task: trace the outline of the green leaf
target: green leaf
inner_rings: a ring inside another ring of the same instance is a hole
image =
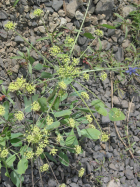
[[[74,109],[80,110],[84,112],[89,112],[89,109],[85,108],[81,108],[77,107]],[[91,109],[90,110],[94,113],[96,113],[96,111]]]
[[[32,74],[32,67],[30,63],[29,62],[28,67],[29,73]]]
[[[10,155],[5,162],[6,162],[7,166],[9,167],[13,167],[13,162],[14,162],[16,158],[15,154],[13,155],[10,154]]]
[[[69,115],[72,113],[70,110],[62,110],[64,111],[57,112],[53,115],[56,117],[60,117],[64,116]]]
[[[24,59],[24,57],[20,56],[13,56],[15,57],[10,57],[10,59]]]
[[[24,96],[24,100],[25,108],[25,112],[28,113],[31,111],[31,103],[32,105],[31,99],[26,99],[28,98]]]
[[[41,107],[40,109],[42,112],[46,112],[47,108],[48,110],[47,103],[47,99],[44,97],[42,97],[38,99],[38,101]]]
[[[84,33],[84,35],[82,35],[90,39],[95,39],[95,37],[93,37],[91,33]]]
[[[53,77],[51,73],[43,72],[41,74],[41,78],[52,78]]]
[[[81,91],[71,92],[73,93],[69,94],[69,97],[74,96],[79,96],[81,92],[85,91],[83,90],[79,90]]]
[[[4,137],[5,138],[1,137],[0,138],[0,145],[5,146],[6,142],[6,138]]]
[[[9,114],[9,102],[7,101],[6,100],[3,104],[3,105],[5,108],[5,112],[4,116],[5,120],[8,120]]]
[[[125,116],[120,110],[116,108],[112,108],[109,112],[109,119],[112,121],[116,121],[125,120]]]
[[[21,133],[11,133],[11,139],[12,139],[19,137],[24,135]]]
[[[48,158],[49,159],[57,164],[57,162],[52,155],[51,156],[48,152],[43,152],[45,153],[40,155],[40,156],[43,160],[45,158],[44,155],[45,154]]]
[[[49,39],[49,37],[44,37],[37,39],[36,42],[44,40]]]
[[[73,129],[72,129],[68,136],[69,137],[67,137],[65,142],[66,146],[73,145],[77,145],[78,143],[77,144],[77,139],[74,133]]]
[[[69,166],[69,160],[67,156],[64,152],[60,152],[59,155],[59,157],[60,155],[59,160],[63,165],[68,166]],[[60,157],[61,157],[61,158],[60,159]]]
[[[17,169],[18,168],[16,171],[17,171],[17,173],[21,175],[25,173],[25,172],[28,167],[28,160],[26,158],[22,158],[18,163]]]
[[[102,24],[101,26],[105,27],[109,29],[115,29],[115,27],[107,24]]]
[[[65,100],[68,96],[68,93],[64,93],[60,98],[60,102],[61,101]]]
[[[4,83],[3,82],[3,80],[0,80],[0,84]]]
[[[98,105],[100,105],[98,106],[104,107],[104,103],[100,100],[93,100],[91,103],[91,105],[95,105],[93,106]]]
[[[104,116],[107,116],[108,112],[107,111],[104,107],[97,105],[95,105],[95,108],[98,113]]]
[[[43,69],[43,65],[39,63],[33,67],[35,69],[39,71],[39,70]]]
[[[124,21],[125,21],[125,19],[117,13],[114,13],[115,15]]]
[[[11,140],[10,141],[12,145],[12,146],[17,147],[21,147],[22,146],[22,142],[21,139],[15,138]]]
[[[86,137],[92,139],[97,140],[95,139],[99,139],[99,137],[101,134],[101,132],[99,130],[90,128],[85,129],[81,130],[81,134]]]
[[[20,150],[20,154],[23,156],[26,151],[28,148],[28,147],[29,146],[25,145],[21,147]]]
[[[20,0],[15,0],[13,7],[15,7],[19,1]]]
[[[60,102],[60,97],[57,97],[52,108],[55,110],[58,110]]]
[[[17,170],[13,170],[10,175],[10,177],[12,181],[15,185],[16,187],[20,187],[20,181],[24,182],[22,181],[24,180],[23,176],[22,176],[15,171]]]
[[[29,60],[31,65],[35,62],[35,59],[34,58],[30,56],[28,59]]]
[[[49,124],[46,129],[48,130],[52,130],[59,127],[60,126],[60,122],[59,121],[55,121],[57,122],[53,122],[50,126]]]
[[[18,54],[24,58],[24,53],[23,53],[19,51],[18,50]]]

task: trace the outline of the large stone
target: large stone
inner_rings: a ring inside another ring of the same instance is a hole
[[[39,26],[38,29],[41,33],[46,33],[45,27],[43,26]]]
[[[15,38],[15,42],[24,42],[24,41],[20,36],[16,36]]]
[[[132,170],[131,171],[128,167],[125,171],[125,175],[128,180],[130,180],[134,179],[134,176]]]
[[[120,180],[119,179],[113,180],[115,179],[111,180],[108,184],[107,187],[121,187],[120,182]]]
[[[82,21],[84,19],[84,15],[79,11],[76,11],[75,18],[78,20]]]
[[[114,1],[112,0],[101,0],[97,3],[95,11],[96,14],[105,14],[106,15],[106,19],[109,19],[111,16],[113,11]]]
[[[66,15],[70,18],[72,18],[70,19],[74,18],[76,10],[78,6],[77,2],[78,1],[75,0],[71,1],[68,5],[67,3],[66,10]]]
[[[137,9],[133,6],[129,5],[124,7],[123,6],[122,14],[123,12],[123,16],[124,18],[128,16],[130,12],[134,11],[135,10]]]
[[[0,36],[5,39],[7,38],[7,33],[4,29],[0,29]]]
[[[62,0],[58,1],[59,0],[53,0],[52,8],[56,11],[60,10],[61,6],[62,8],[63,2]]]
[[[8,19],[7,18],[6,12],[5,14],[3,11],[0,11],[0,20]]]

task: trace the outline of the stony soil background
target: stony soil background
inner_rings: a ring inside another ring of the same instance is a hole
[[[125,89],[125,94],[120,98],[116,91],[113,98],[114,106],[121,108],[127,117],[129,107],[130,108],[129,119],[129,123],[128,123],[130,139],[131,143],[136,142],[134,146],[134,160],[131,156],[117,135],[114,123],[110,122],[109,118],[95,114],[102,128],[106,131],[110,132],[110,140],[104,144],[99,141],[95,142],[85,139],[82,147],[84,151],[83,154],[76,157],[72,154],[68,154],[71,163],[74,167],[80,162],[86,169],[86,174],[82,179],[78,177],[77,172],[71,168],[63,166],[58,160],[57,164],[50,162],[58,181],[66,183],[67,187],[95,187],[99,186],[106,187],[140,187],[140,167],[139,163],[140,151],[140,98],[138,93],[126,88],[128,82],[127,78],[122,81],[119,74],[115,71],[115,79],[121,80],[120,87]],[[40,42],[38,42],[36,46],[36,40],[46,35],[45,29],[41,21],[36,19],[33,14],[34,10],[40,7],[45,13],[43,18],[48,26],[49,33],[52,32],[64,26],[68,27],[71,30],[80,28],[86,9],[87,1],[85,0],[52,0],[20,0],[15,8],[12,7],[14,0],[1,0],[0,5],[0,79],[5,81],[3,82],[6,89],[9,83],[22,75],[26,77],[27,73],[25,61],[10,59],[11,56],[16,56],[18,50],[25,52],[27,44],[18,36],[11,31],[7,33],[4,29],[4,26],[9,20],[17,23],[17,31],[37,48],[42,54],[46,55],[49,44],[47,40]],[[91,0],[88,15],[85,20],[83,32],[89,32],[93,34],[95,29],[95,26],[99,24],[108,24],[112,25],[112,21],[121,21],[113,15],[114,12],[118,13],[127,19],[128,14],[135,8],[129,3],[134,2],[140,4],[140,0]],[[125,34],[121,27],[118,29],[108,29],[104,28],[104,36],[101,40],[103,51],[113,50],[114,58],[119,62],[123,62],[124,58],[130,55],[125,50],[132,41],[131,36],[128,35],[127,39],[124,40]],[[111,81],[109,71],[108,73],[108,77],[103,83],[98,77],[100,73],[97,73],[97,79],[95,80],[93,75],[90,76],[90,80],[88,82],[84,82],[80,79],[76,79],[96,94],[100,99],[104,101],[107,106],[111,108]],[[78,56],[79,52],[86,48],[89,42],[87,38],[80,35],[75,50],[75,55]],[[57,184],[51,172],[43,177],[43,187],[55,187]],[[29,167],[24,176],[23,186],[29,187],[32,186],[31,181],[31,167]],[[0,186],[12,187],[14,186],[10,180],[4,175],[5,169],[1,168],[2,178]],[[122,138],[126,136],[125,129],[126,121],[116,122],[116,126]],[[37,181],[35,186],[41,186],[39,175],[36,164],[34,166],[34,181]],[[31,55],[36,60],[33,65],[35,65],[42,61],[42,59],[33,49]],[[57,38],[57,43],[64,41],[65,37],[65,33],[59,38]],[[96,50],[98,50],[99,46],[96,39],[92,46]],[[40,77],[41,71],[33,73],[34,78]],[[74,86],[77,90],[82,90],[82,88],[79,84],[75,83]],[[75,96],[67,99],[65,102],[70,102],[76,100]],[[15,108],[24,106],[17,100]],[[132,81],[131,83],[138,88],[139,86],[139,82]],[[94,98],[93,95],[90,95],[89,105]],[[53,73],[54,69],[48,68],[47,72]],[[100,176],[103,176],[99,179],[102,184],[99,184],[96,179]],[[81,62],[80,66],[84,65],[84,68],[89,68]],[[15,95],[11,93],[11,97],[15,100]],[[85,127],[83,124],[79,126],[81,129]],[[0,86],[0,95],[2,95],[2,89]],[[126,138],[122,140],[127,144]],[[97,163],[95,159],[99,160],[100,164]],[[12,75],[8,75],[9,69]],[[41,89],[38,89],[37,93],[40,93]],[[105,163],[101,165],[104,159],[105,157]],[[100,166],[102,166],[99,170],[95,170]],[[2,130],[3,125],[1,125],[0,127]],[[51,82],[49,86],[53,85]],[[133,102],[131,102],[133,97]]]

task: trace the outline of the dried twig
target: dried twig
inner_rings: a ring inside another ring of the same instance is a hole
[[[111,95],[112,105],[112,109],[113,107],[113,80],[112,75],[110,72],[111,86]],[[120,140],[127,149],[128,147],[127,146],[122,139],[119,133],[118,129],[116,125],[116,122],[114,122],[115,129]],[[134,159],[133,152],[132,154],[131,150],[128,150],[132,158]],[[129,111],[130,109],[132,107],[129,107]]]

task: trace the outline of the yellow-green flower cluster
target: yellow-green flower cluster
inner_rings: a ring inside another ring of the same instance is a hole
[[[66,47],[70,47],[73,46],[74,42],[74,39],[69,37],[70,36],[66,37],[65,44]]]
[[[50,48],[50,54],[53,56],[55,56],[61,52],[60,48],[58,46],[54,46]]]
[[[33,151],[28,151],[23,155],[25,155],[27,159],[31,159],[35,156],[34,155]]]
[[[52,156],[56,155],[56,154],[58,150],[59,149],[52,148],[50,152],[50,154],[54,155]]]
[[[63,78],[68,78],[69,77],[74,78],[79,77],[80,73],[79,68],[76,68],[72,65],[66,65],[59,67],[59,69],[57,71],[58,75]]]
[[[75,120],[71,118],[68,120],[69,122],[70,127],[74,128],[75,126]]]
[[[112,117],[116,118],[119,118],[121,115],[121,111],[122,110],[118,109],[114,112],[114,116]]]
[[[0,116],[4,116],[5,112],[5,106],[4,108],[1,104],[0,107]]]
[[[27,83],[26,82],[26,87],[25,87],[28,93],[31,94],[35,92],[35,85],[34,85]]]
[[[12,92],[19,90],[23,90],[25,88],[26,84],[26,80],[25,79],[24,80],[22,76],[21,78],[17,78],[15,82],[11,82],[9,85],[8,90]]]
[[[5,24],[4,28],[5,26],[5,30],[14,30],[16,26],[16,23],[14,23],[10,21],[9,21]]]
[[[44,150],[42,149],[44,148],[38,147],[37,148],[36,153],[35,153],[37,157],[42,154]]]
[[[100,78],[102,81],[106,80],[107,76],[108,75],[104,72],[102,72],[100,76]]]
[[[58,97],[61,97],[65,94],[65,90],[60,89],[58,93]]]
[[[44,165],[40,167],[40,170],[41,172],[48,171],[49,167],[49,165],[47,163],[45,164]]]
[[[92,122],[92,118],[91,115],[86,115],[86,118],[90,124]]]
[[[65,187],[67,186],[63,183],[64,184],[59,185],[59,187]]]
[[[81,92],[81,95],[84,99],[89,100],[89,95],[85,92]]]
[[[31,133],[29,132],[28,136],[27,134],[26,140],[30,143],[39,143],[41,140],[43,136],[40,130],[37,126],[33,126],[35,127],[33,128]]]
[[[36,101],[34,101],[32,105],[32,110],[35,111],[39,111],[41,107],[40,106],[38,102]]]
[[[48,115],[46,120],[48,125],[51,125],[53,122],[53,118]]]
[[[64,90],[68,89],[67,88],[67,86],[64,81],[62,81],[58,83],[59,87],[63,89]]]
[[[87,80],[88,82],[89,78],[89,74],[85,73],[83,74],[83,78]]]
[[[101,141],[104,142],[108,141],[109,139],[109,135],[104,132],[103,132],[101,136]]]
[[[33,14],[36,16],[42,16],[44,14],[43,10],[39,9],[35,9],[37,10],[34,10]]]
[[[59,144],[62,138],[60,134],[59,133],[56,139],[56,140]]]
[[[79,64],[79,59],[77,58],[72,58],[72,65],[75,66]]]
[[[6,158],[9,152],[8,153],[8,149],[3,149],[0,154],[1,159],[2,158]]]
[[[84,175],[85,169],[83,167],[79,170],[78,174],[80,178],[81,177]]]
[[[15,91],[20,90],[24,92],[28,92],[30,94],[35,92],[35,85],[29,84],[31,83],[26,83],[26,80],[21,77],[22,78],[17,78],[15,82],[11,82],[9,85],[8,89],[10,92],[14,92]]]
[[[96,129],[96,127],[94,125],[90,124],[89,123],[88,128]]]
[[[22,111],[18,111],[18,112],[14,114],[16,120],[21,121],[24,119],[24,113]]]
[[[97,29],[96,31],[95,29],[95,34],[100,37],[102,37],[104,34],[102,30]]]
[[[75,147],[76,154],[80,154],[81,152],[81,146],[77,145]]]

